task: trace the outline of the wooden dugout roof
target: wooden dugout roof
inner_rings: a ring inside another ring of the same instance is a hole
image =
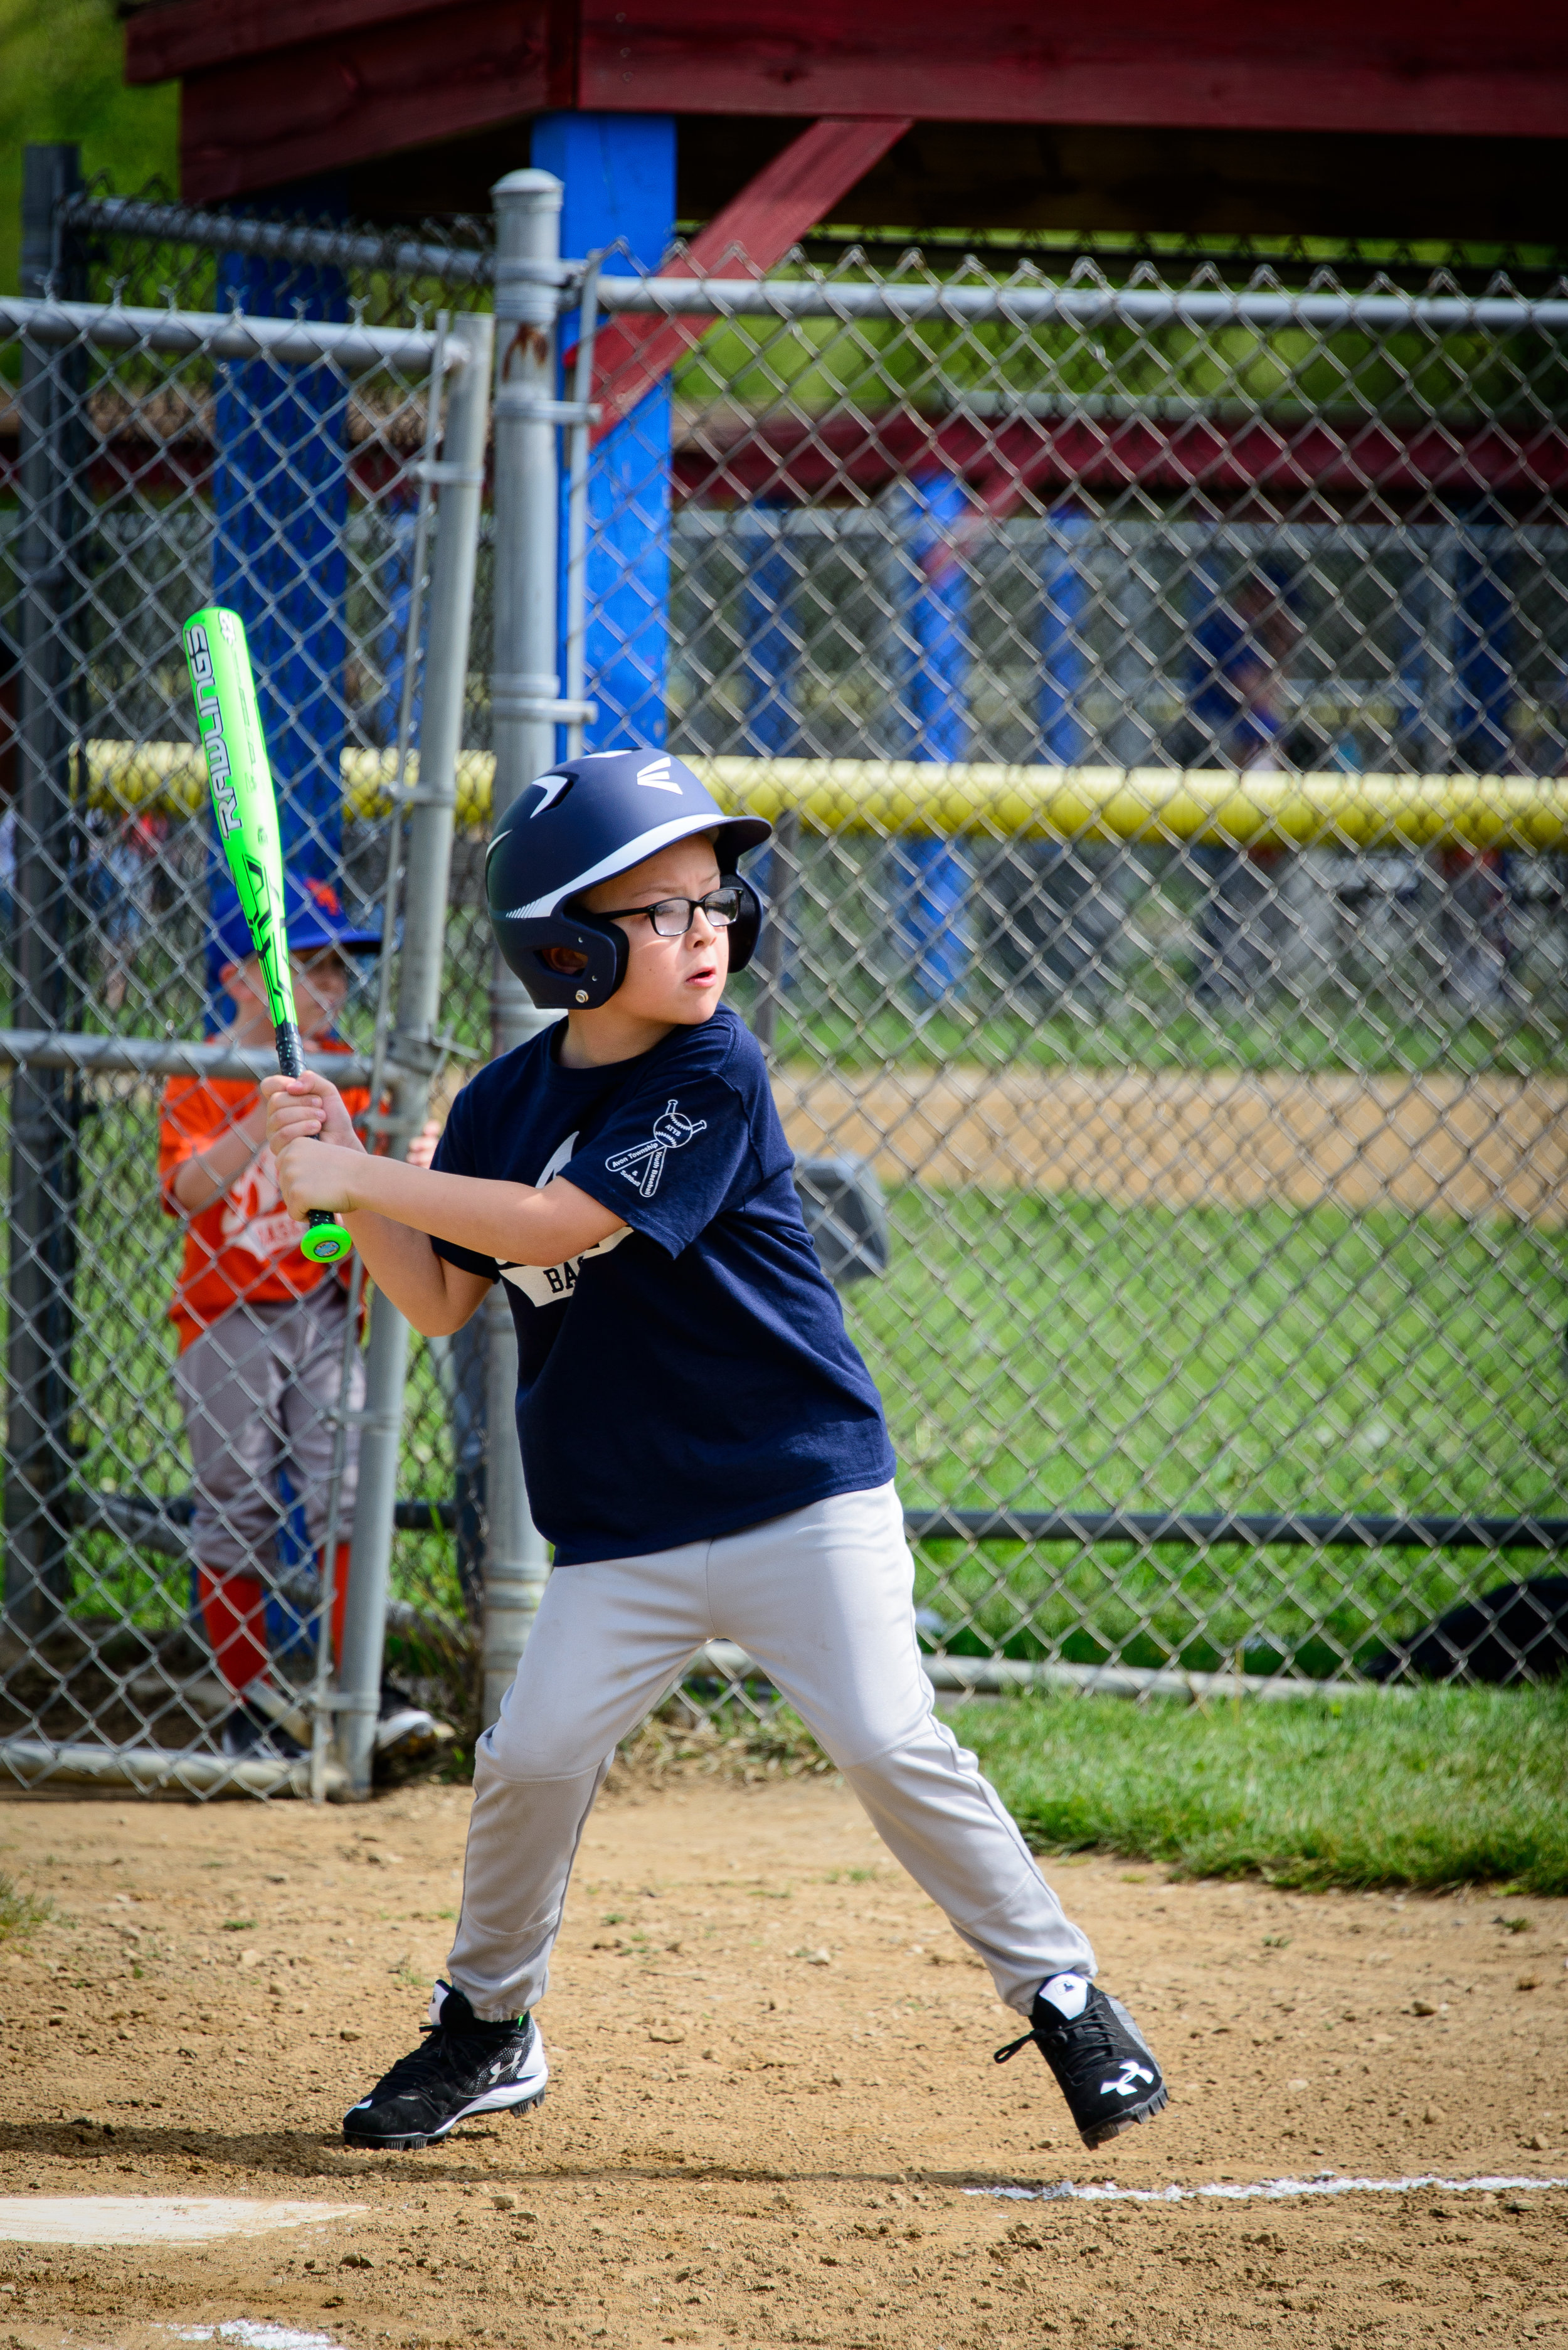
[[[1137,213],[1141,181],[1184,174],[1196,191],[1180,226],[1224,225],[1224,176],[1283,186],[1276,225],[1332,230],[1335,182],[1369,230],[1410,231],[1366,217],[1365,161],[1376,149],[1395,213],[1401,172],[1430,187],[1431,233],[1459,234],[1467,203],[1480,234],[1495,217],[1508,234],[1510,192],[1547,234],[1568,132],[1568,12],[1523,0],[1064,0],[1054,8],[1005,0],[161,0],[133,8],[127,28],[127,79],[182,81],[182,192],[189,200],[228,200],[327,172],[370,172],[380,210],[396,209],[400,160],[422,154],[416,212],[518,160],[518,125],[547,109],[672,114],[682,120],[682,213],[707,217],[807,121],[822,116],[904,119],[913,127],[839,216],[871,222],[1050,224],[1055,183],[1116,180],[1102,224]],[[1312,181],[1292,224],[1289,185]]]

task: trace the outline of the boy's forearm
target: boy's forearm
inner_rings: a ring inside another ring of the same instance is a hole
[[[347,1209],[351,1223],[367,1213],[377,1221],[417,1234],[442,1239],[506,1262],[515,1258],[507,1211],[514,1208],[522,1187],[485,1182],[410,1167],[405,1162],[367,1156],[352,1169]]]
[[[369,1276],[419,1332],[427,1336],[449,1336],[468,1319],[471,1307],[468,1296],[455,1297],[449,1286],[450,1267],[436,1254],[426,1234],[370,1211],[349,1212],[345,1218]]]
[[[353,1162],[345,1206],[350,1219],[364,1212],[506,1263],[555,1263],[617,1227],[618,1220],[566,1184],[543,1191],[527,1185],[416,1169],[399,1161],[366,1157]],[[586,1238],[576,1229],[586,1207],[596,1227]]]

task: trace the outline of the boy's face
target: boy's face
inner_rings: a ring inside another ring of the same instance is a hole
[[[290,955],[296,1017],[302,1038],[316,1038],[330,1029],[343,1007],[350,984],[350,973],[339,951],[331,946]],[[242,993],[265,1006],[265,993],[259,962],[254,955],[222,974],[224,986],[237,999]]]
[[[652,1022],[697,1025],[709,1017],[722,995],[729,970],[728,931],[715,929],[700,909],[681,937],[660,936],[646,915],[628,918],[623,910],[649,907],[669,897],[699,899],[719,887],[721,876],[711,837],[701,834],[670,846],[586,893],[588,911],[616,914],[630,945],[626,978],[611,1002],[623,1014]]]

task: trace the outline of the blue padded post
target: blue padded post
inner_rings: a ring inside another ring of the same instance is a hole
[[[1041,666],[1039,719],[1043,762],[1068,766],[1082,763],[1088,739],[1080,713],[1081,697],[1089,669],[1083,639],[1089,608],[1089,584],[1082,563],[1082,544],[1091,528],[1087,516],[1070,509],[1059,509],[1049,517],[1046,558],[1043,568],[1040,637]]]
[[[743,573],[741,604],[742,650],[739,681],[745,714],[741,747],[750,756],[800,756],[803,748],[798,702],[801,651],[794,606],[800,581],[782,533],[784,509],[761,501],[742,516],[736,541]],[[798,816],[787,809],[775,827],[775,839],[752,867],[750,877],[770,911],[757,965],[770,991],[759,1032],[771,1050],[779,995],[793,984],[790,917],[797,872]]]
[[[904,542],[901,566],[904,642],[898,712],[909,757],[944,763],[964,759],[968,751],[969,581],[954,536],[971,507],[962,482],[942,474],[918,477],[896,494],[895,507]],[[970,871],[963,849],[948,838],[905,837],[893,845],[896,932],[908,955],[910,979],[918,993],[935,1003],[961,991],[971,951],[967,902]]]
[[[584,729],[585,750],[665,743],[670,627],[671,396],[669,380],[653,390],[593,449],[589,469],[586,691],[600,705],[597,720]],[[673,117],[557,112],[537,118],[533,125],[531,163],[559,177],[565,189],[561,230],[562,256],[578,260],[591,251],[620,246],[609,268],[655,271],[672,240],[676,199],[676,124]],[[558,343],[565,360],[576,342],[576,315],[562,318]],[[565,507],[563,504],[563,573],[558,606],[565,624]]]
[[[742,748],[752,755],[797,755],[801,738],[797,695],[800,650],[792,610],[799,578],[783,538],[781,510],[759,503],[744,518],[737,536],[744,574],[742,594],[742,643],[740,681],[745,712]]]
[[[1431,768],[1434,718],[1429,703],[1431,662],[1429,644],[1431,579],[1427,563],[1417,554],[1408,558],[1401,584],[1396,619],[1395,745],[1397,754],[1415,773]]]
[[[1089,517],[1069,505],[1050,513],[1041,572],[1038,714],[1041,761],[1067,767],[1083,763],[1089,737],[1082,716],[1082,696],[1090,668],[1085,646],[1091,587],[1084,564],[1084,544],[1090,531]],[[1072,847],[1052,842],[1015,844],[1009,863],[1026,890],[1014,918],[1036,962],[1037,973],[1055,989],[1070,989],[1082,980],[1093,961],[1092,931],[1101,927],[1094,882]]]
[[[378,728],[383,743],[389,748],[397,743],[407,664],[407,633],[414,590],[413,562],[417,531],[417,514],[411,501],[389,506],[386,518],[390,541],[381,560],[386,618],[379,639],[379,658],[384,688]],[[423,671],[417,667],[410,709],[410,741],[417,745],[421,734]]]
[[[1462,526],[1455,561],[1454,699],[1452,726],[1455,764],[1459,771],[1478,774],[1507,772],[1511,764],[1513,682],[1511,659],[1513,608],[1510,588],[1511,561],[1500,530]]]

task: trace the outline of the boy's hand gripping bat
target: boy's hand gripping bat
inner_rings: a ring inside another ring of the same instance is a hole
[[[296,1017],[284,906],[281,847],[275,802],[244,626],[237,613],[212,606],[197,612],[184,624],[183,639],[220,837],[264,978],[280,1070],[291,1078],[303,1075],[302,1043]],[[335,1263],[352,1251],[351,1235],[330,1211],[309,1210],[299,1247],[308,1261]]]

